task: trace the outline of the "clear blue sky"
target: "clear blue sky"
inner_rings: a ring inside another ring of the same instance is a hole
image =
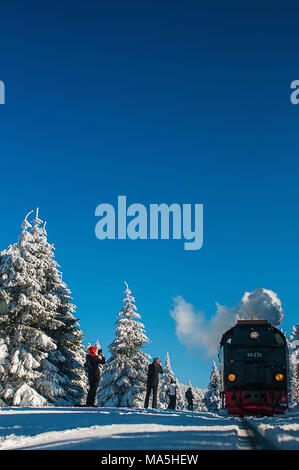
[[[0,106],[1,198],[0,250],[17,240],[23,218],[28,211],[39,205],[41,218],[47,221],[48,240],[55,243],[57,260],[73,296],[86,342],[100,341],[105,350],[114,337],[114,322],[121,307],[125,280],[129,283],[151,343],[147,351],[162,358],[169,351],[174,371],[180,381],[203,387],[208,383],[211,367],[198,352],[188,352],[176,339],[174,322],[169,313],[174,295],[181,295],[209,318],[216,312],[215,301],[233,307],[245,292],[262,286],[277,292],[286,313],[282,327],[290,333],[292,325],[298,322],[299,291],[298,286],[298,193],[299,107],[290,103],[290,82],[299,78],[298,43],[298,6],[297,2],[167,1],[37,1],[17,2],[13,0],[1,4],[0,50],[1,56],[0,79],[6,84],[6,104]],[[204,247],[198,251],[183,251],[183,241],[163,240],[98,240],[95,236],[95,207],[102,202],[116,204],[117,195],[126,195],[129,203],[204,203]]]

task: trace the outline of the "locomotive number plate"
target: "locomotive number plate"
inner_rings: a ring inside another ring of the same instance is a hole
[[[247,352],[246,355],[248,358],[261,358],[263,357],[263,353],[259,352]]]

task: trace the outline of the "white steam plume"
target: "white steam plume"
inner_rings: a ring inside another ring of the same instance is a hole
[[[278,328],[284,317],[281,301],[273,291],[262,288],[258,288],[251,292],[245,292],[241,300],[236,306],[228,307],[216,303],[217,309],[215,314],[210,320],[206,320],[204,312],[195,312],[193,305],[185,301],[183,297],[179,296],[174,298],[174,308],[170,313],[176,323],[176,334],[180,342],[190,349],[196,349],[203,350],[207,358],[210,358],[216,354],[221,337],[224,332],[231,327],[240,319],[253,319],[266,320],[274,326]]]

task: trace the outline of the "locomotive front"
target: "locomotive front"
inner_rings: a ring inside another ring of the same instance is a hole
[[[221,383],[222,406],[231,414],[246,415],[266,415],[281,414],[288,408],[288,350],[286,340],[283,333],[264,320],[241,320],[232,328],[223,334],[220,344],[219,356]]]

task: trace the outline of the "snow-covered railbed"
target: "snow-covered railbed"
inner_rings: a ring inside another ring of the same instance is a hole
[[[27,449],[95,450],[182,449],[199,450],[204,449],[215,450],[226,450],[249,449],[249,443],[240,425],[240,419],[227,416],[223,413],[207,413],[180,411],[166,411],[122,408],[50,408],[0,408],[0,450]],[[259,426],[265,426],[265,432],[271,432],[270,438],[279,442],[279,448],[299,449],[299,413],[292,412],[283,417],[263,418],[259,421],[254,420]]]
[[[274,445],[276,449],[288,449],[292,450],[296,449],[299,450],[299,411],[297,407],[297,411],[287,412],[283,415],[274,417],[254,418],[249,418],[248,421],[253,425],[251,426],[259,432],[266,440]]]

